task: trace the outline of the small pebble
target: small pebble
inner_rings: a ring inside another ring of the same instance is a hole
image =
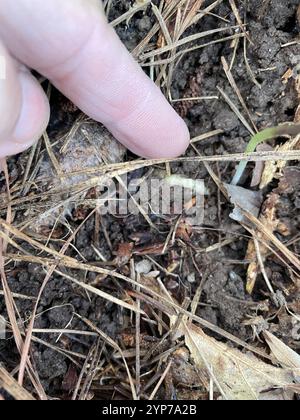
[[[188,282],[191,283],[195,283],[196,279],[195,273],[190,273],[187,277]]]
[[[139,274],[148,274],[152,269],[152,265],[150,261],[145,259],[139,262],[135,265],[135,271]]]

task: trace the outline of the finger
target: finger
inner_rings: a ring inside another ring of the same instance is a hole
[[[185,123],[170,106],[160,91],[142,71],[122,44],[114,31],[107,23],[97,0],[47,0],[21,0],[14,2],[7,0],[0,0],[0,32],[12,52],[24,63],[48,77],[57,87],[86,113],[93,118],[101,122],[124,144],[136,153],[146,157],[172,157],[181,154],[187,147],[189,140],[189,134]]]
[[[47,100],[43,91],[38,83],[27,70],[25,71],[22,66],[11,57],[0,41],[0,118],[1,122],[0,127],[0,158],[10,155],[16,154],[24,150],[33,144],[41,135],[47,126],[49,118],[49,106]]]

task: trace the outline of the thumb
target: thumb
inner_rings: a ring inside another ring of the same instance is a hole
[[[46,128],[49,120],[49,105],[46,97],[38,82],[34,78],[27,70],[11,57],[0,41],[0,113],[1,117],[0,134],[0,158],[19,153],[26,149],[36,142]]]

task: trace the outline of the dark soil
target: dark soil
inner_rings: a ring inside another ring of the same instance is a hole
[[[252,297],[245,292],[245,278],[247,266],[244,261],[248,242],[247,233],[241,226],[230,219],[231,206],[219,192],[204,166],[194,162],[171,165],[172,172],[195,178],[203,178],[210,193],[206,200],[204,225],[192,231],[189,241],[182,239],[162,255],[149,254],[158,264],[166,269],[171,263],[180,262],[174,272],[178,277],[167,276],[162,270],[160,276],[165,285],[181,303],[186,296],[192,298],[198,287],[202,285],[201,303],[197,311],[199,316],[248,342],[253,339],[253,329],[244,322],[264,314],[275,315],[267,327],[294,348],[299,350],[299,338],[290,336],[294,326],[293,318],[275,305],[263,280],[260,275]],[[282,77],[288,69],[294,69],[299,61],[299,44],[283,47],[300,36],[295,13],[300,0],[272,0],[264,2],[260,0],[238,1],[241,16],[246,16],[247,26],[253,45],[248,43],[247,53],[250,66],[261,88],[254,83],[245,65],[242,40],[239,46],[232,72],[258,129],[293,120],[298,103],[293,78],[284,83]],[[35,329],[67,329],[90,330],[75,314],[85,318],[122,345],[123,334],[135,334],[128,313],[112,303],[87,293],[62,277],[54,274],[46,287],[39,305]],[[100,261],[91,244],[95,244],[109,263],[120,255],[120,243],[133,244],[135,263],[144,260],[140,250],[165,242],[171,226],[170,222],[153,215],[152,220],[161,232],[152,231],[142,216],[116,217],[109,215],[103,217],[101,228],[95,238],[95,218],[91,217],[77,235],[73,249],[67,254],[92,263]],[[75,387],[69,377],[78,378],[84,358],[95,343],[97,338],[70,334],[62,336],[47,333],[34,336],[64,351],[60,353],[42,343],[34,342],[32,346],[32,360],[47,394],[51,397],[67,399]],[[217,129],[222,129],[224,133],[201,142],[196,147],[201,154],[208,155],[243,152],[249,140],[249,133],[226,103],[221,99],[176,105],[178,111],[186,120],[192,137]],[[186,55],[176,70],[172,87],[173,98],[220,95],[215,87],[220,87],[238,107],[239,103],[226,78],[221,62],[222,55],[230,62],[234,50],[229,41],[212,45]],[[36,298],[46,271],[36,264],[16,262],[7,269],[7,279],[12,292]],[[278,259],[271,257],[266,262],[266,268],[275,289],[283,295],[294,311],[299,313],[299,301],[295,300],[296,287],[286,266]],[[70,130],[80,111],[70,105],[55,91],[52,97],[52,117],[48,137],[53,138]],[[287,241],[296,237],[300,226],[300,187],[295,186],[281,197],[279,216],[290,227],[290,236],[281,240]],[[140,12],[129,23],[118,26],[118,33],[130,51],[144,38],[155,21],[152,16]],[[91,395],[98,399],[123,398],[127,395],[120,385],[120,378],[116,376],[93,384]],[[19,364],[19,355],[11,336],[6,340],[0,340],[0,360],[10,372]],[[84,281],[97,286],[118,298],[128,286],[108,277],[101,279],[88,272]],[[224,22],[211,15],[204,18],[190,32],[194,33],[225,26]],[[235,166],[222,163],[211,166],[225,183],[231,180]],[[32,312],[34,301],[17,298],[18,310],[22,319],[27,320]],[[109,18],[114,19],[127,11],[131,1],[114,0]],[[234,25],[236,21],[227,1],[223,3],[213,12],[228,20],[228,25]],[[17,178],[24,170],[21,157],[13,157],[9,163],[10,173]],[[156,344],[160,336],[155,329],[142,324],[142,332]],[[232,243],[210,252],[204,252],[207,248],[219,242],[234,238]],[[130,265],[126,262],[113,267],[127,276],[130,272]],[[74,215],[68,221],[74,229],[83,220]],[[0,294],[0,314],[6,317],[5,302]],[[299,240],[290,248],[300,254]],[[109,360],[109,348],[104,348],[103,360]],[[190,147],[186,156],[196,156],[196,152]],[[126,158],[130,161],[133,157],[129,152]],[[264,194],[270,193],[273,184]],[[110,244],[104,232],[104,227],[109,238]],[[62,236],[66,232],[62,226]],[[261,327],[257,323],[256,332]]]

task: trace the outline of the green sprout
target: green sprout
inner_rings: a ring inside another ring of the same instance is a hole
[[[251,138],[245,152],[247,154],[254,152],[259,144],[277,137],[285,136],[296,137],[300,132],[300,123],[296,124],[292,123],[286,123],[275,127],[268,128],[258,133]],[[232,185],[237,185],[240,181],[248,162],[246,160],[242,160],[239,164],[237,168],[236,172],[232,181]]]

